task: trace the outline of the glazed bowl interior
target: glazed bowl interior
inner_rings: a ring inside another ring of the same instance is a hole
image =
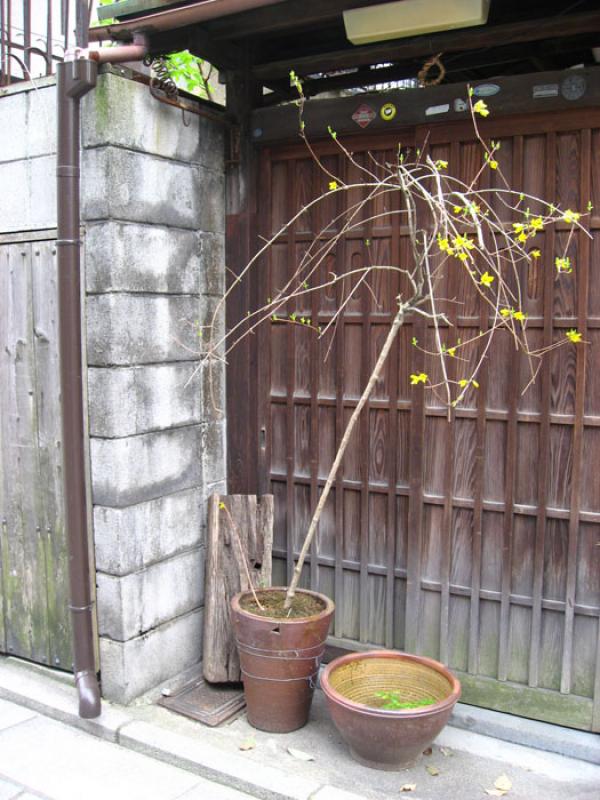
[[[375,657],[346,662],[333,670],[329,676],[329,686],[349,701],[372,707],[381,707],[387,700],[376,697],[378,693],[396,693],[405,702],[417,702],[432,698],[437,703],[444,701],[452,694],[453,685],[442,673],[425,664],[407,659],[381,658]]]

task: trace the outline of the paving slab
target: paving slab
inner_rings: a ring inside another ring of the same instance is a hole
[[[18,796],[22,797],[23,787],[11,781],[6,780],[0,776],[0,800],[12,800]]]
[[[108,800],[174,800],[198,784],[196,776],[125,749],[44,717],[40,716],[0,732],[0,774],[33,792],[38,792],[55,800]]]
[[[29,709],[8,701],[0,699],[0,730],[8,728],[30,719],[36,716],[35,712]]]

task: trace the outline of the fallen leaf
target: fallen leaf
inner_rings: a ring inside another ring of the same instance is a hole
[[[497,797],[504,797],[507,793],[508,792],[497,789],[485,789],[485,793],[490,796]]]
[[[287,752],[295,758],[302,761],[313,761],[315,760],[314,756],[310,754],[300,750],[291,747],[287,747]]]
[[[407,783],[400,787],[400,792],[411,792],[416,790],[417,786],[417,784],[413,783]]]
[[[423,755],[428,756],[432,755],[433,749],[432,751],[432,747],[428,747],[423,751]]]
[[[512,783],[506,774],[502,774],[502,775],[498,777],[494,783],[494,787],[499,790],[504,792],[508,792],[512,787]]]
[[[250,737],[245,740],[239,745],[239,750],[246,751],[254,749],[256,746],[256,742],[254,737]]]
[[[432,765],[428,765],[426,768],[428,773],[432,776],[436,776],[440,774],[440,770],[436,767]]]
[[[445,757],[449,757],[454,755],[453,751],[449,748],[444,747],[440,747],[440,751]]]

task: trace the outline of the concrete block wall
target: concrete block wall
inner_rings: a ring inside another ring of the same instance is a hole
[[[225,377],[221,367],[200,366],[198,328],[210,322],[224,290],[224,194],[223,131],[217,124],[186,112],[185,125],[181,111],[154,100],[145,85],[126,79],[127,71],[112,70],[99,77],[97,89],[84,98],[82,113],[82,216],[84,236],[91,486],[97,581],[97,602],[103,696],[124,703],[201,661],[206,499],[210,491],[225,491]],[[0,233],[55,228],[56,100],[54,79],[42,79],[30,91],[10,88],[0,99],[0,204]],[[224,330],[222,314],[216,324]]]
[[[212,490],[224,490],[225,466],[224,376],[221,367],[213,367],[213,384],[217,386],[216,404],[205,397],[207,367],[200,365],[198,327],[210,323],[224,286],[224,188],[222,132],[217,124],[187,113],[184,126],[181,111],[155,101],[144,86],[112,73],[101,76],[96,91],[85,98],[83,109],[82,214],[86,229],[87,341],[91,473],[97,577],[97,599],[103,695],[111,700],[127,702],[201,660],[206,497]]]

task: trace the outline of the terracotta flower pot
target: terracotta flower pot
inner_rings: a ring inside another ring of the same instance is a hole
[[[355,759],[369,767],[385,770],[399,770],[413,765],[445,726],[460,695],[460,682],[441,664],[431,659],[393,651],[371,651],[364,653],[354,653],[332,661],[325,669],[321,678],[321,687],[326,695],[329,709],[336,727],[348,745]],[[392,710],[370,707],[371,703],[385,702],[376,698],[379,692],[397,692],[408,701],[418,701],[430,698],[436,700],[433,704],[412,709]]]
[[[281,619],[256,615],[242,608],[240,601],[251,593],[240,593],[232,599],[232,622],[239,654],[249,722],[254,727],[264,731],[284,733],[298,729],[307,723],[317,677],[334,608],[333,602],[327,596],[299,589],[297,594],[311,595],[322,603],[324,609],[315,615],[303,618]],[[284,587],[260,591],[261,596],[264,592],[285,591]]]

